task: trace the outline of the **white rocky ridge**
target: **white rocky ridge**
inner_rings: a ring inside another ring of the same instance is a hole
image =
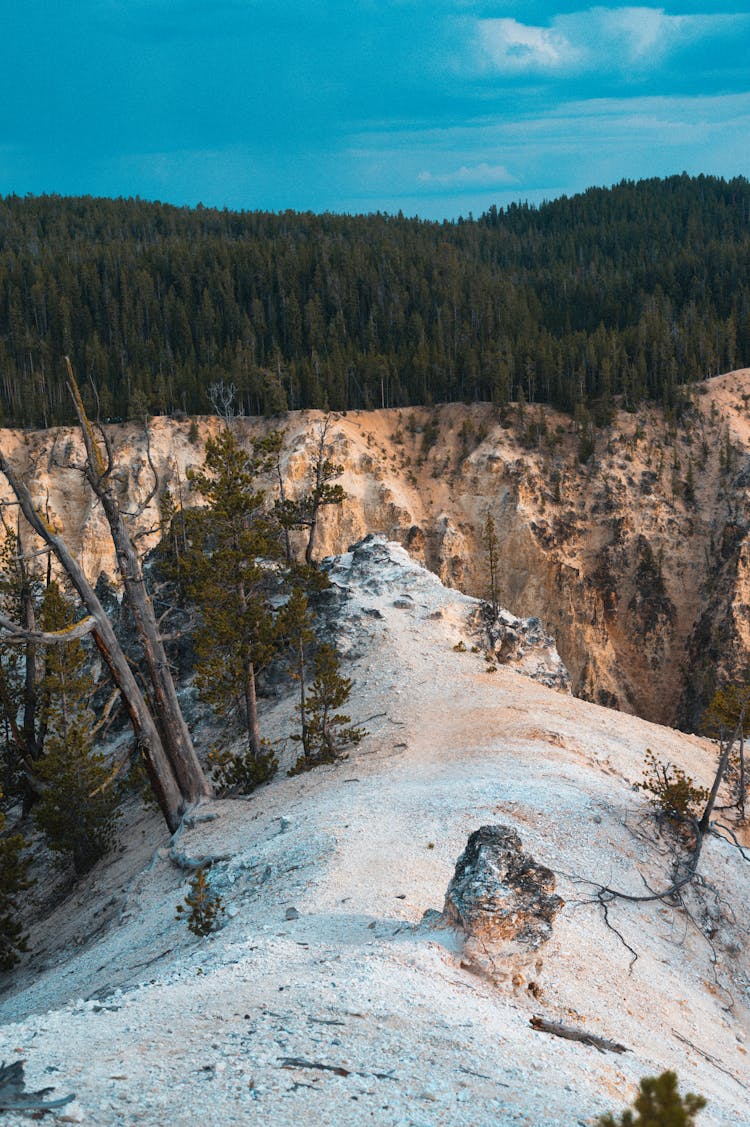
[[[154,813],[132,813],[122,834],[123,853],[99,865],[32,938],[37,953],[0,997],[0,1059],[26,1059],[27,1086],[77,1096],[57,1119],[106,1125],[237,1124],[414,1127],[570,1127],[631,1103],[640,1077],[674,1067],[684,1089],[702,1092],[710,1102],[700,1127],[750,1124],[748,899],[750,867],[734,846],[710,836],[704,845],[699,880],[686,894],[690,917],[665,903],[611,904],[608,925],[588,879],[636,893],[669,884],[673,857],[638,790],[646,747],[705,783],[712,775],[716,752],[709,742],[575,699],[502,665],[492,673],[476,644],[476,601],[444,587],[397,546],[372,538],[328,564],[338,634],[355,684],[350,712],[370,733],[347,760],[302,776],[280,777],[247,799],[209,803],[197,810],[172,842]],[[458,858],[474,830],[497,823],[515,830],[526,853],[555,874],[555,893],[565,902],[551,922],[551,934],[525,962],[512,959],[484,974],[464,958],[461,936],[423,921],[424,912],[441,907]],[[187,862],[207,857],[226,908],[223,927],[208,939],[195,938],[174,915],[188,888]],[[533,1030],[534,1015],[626,1045],[621,1056]],[[264,717],[269,736],[282,739],[293,728],[291,697],[274,701]],[[538,626],[507,621],[532,665],[549,646],[529,644]],[[14,1127],[29,1120],[9,1113],[2,1122]],[[282,759],[286,768],[297,752],[290,744]]]
[[[339,592],[334,619],[339,649],[345,654],[360,647],[365,632],[373,633],[364,623],[367,618],[384,618],[379,602],[407,611],[427,610],[435,602],[432,612],[438,617],[451,614],[458,622],[457,645],[481,651],[487,660],[502,664],[553,688],[570,692],[570,679],[551,635],[544,631],[538,617],[520,618],[501,607],[494,617],[488,604],[454,590],[445,588],[436,575],[412,558],[400,544],[386,539],[382,534],[370,534],[339,556],[330,558],[323,563],[335,592]],[[353,610],[345,606],[350,599],[360,606]]]

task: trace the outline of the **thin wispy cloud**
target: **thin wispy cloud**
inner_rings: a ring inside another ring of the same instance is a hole
[[[453,214],[481,213],[493,203],[500,205],[524,198],[534,202],[608,183],[685,172],[697,174],[709,167],[717,174],[731,178],[743,165],[750,128],[750,95],[746,94],[682,97],[651,96],[565,100],[545,109],[537,107],[510,117],[488,115],[463,124],[373,132],[358,136],[358,146],[348,154],[350,195],[341,199],[346,210],[368,210],[374,200],[387,209],[400,208],[428,217],[440,218],[449,199]],[[472,173],[483,168],[509,173],[509,180],[483,184],[472,180]],[[452,166],[446,162],[449,152],[461,153],[460,163]],[[387,170],[387,175],[378,176],[378,169]]]
[[[450,171],[438,173],[425,170],[420,172],[417,179],[420,184],[456,188],[470,188],[505,187],[516,182],[515,178],[503,164],[492,165],[486,162],[481,162],[473,166],[463,165]]]
[[[624,67],[656,65],[671,53],[700,41],[728,34],[739,24],[747,24],[750,17],[736,14],[698,15],[669,15],[663,8],[633,7],[598,7],[553,17],[548,26],[525,24],[514,18],[488,18],[477,20],[475,27],[475,59],[481,69],[504,75],[584,73],[606,67],[621,71]]]

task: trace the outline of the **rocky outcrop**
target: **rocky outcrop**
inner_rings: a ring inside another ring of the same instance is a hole
[[[490,603],[484,602],[480,606],[475,618],[477,629],[487,640],[486,650],[498,664],[509,665],[535,680],[557,690],[570,692],[570,676],[558,653],[555,640],[543,627],[538,617],[520,618],[501,608],[495,614]]]
[[[523,961],[534,961],[538,971],[539,961],[535,954],[551,935],[554,918],[563,906],[563,900],[554,893],[555,875],[523,851],[519,835],[513,828],[503,825],[485,825],[471,834],[464,851],[458,859],[454,875],[448,887],[440,922],[462,932],[464,962],[497,981],[517,973]]]
[[[476,650],[479,670],[488,658],[559,691],[570,692],[570,679],[551,636],[543,630],[538,619],[519,619],[500,607],[497,616],[489,615],[486,603],[446,587],[436,575],[414,559],[397,543],[380,534],[369,534],[339,556],[330,557],[321,564],[332,586],[321,594],[319,609],[333,634],[339,651],[350,658],[358,655],[378,622],[387,617],[394,608],[414,619],[450,617],[454,622],[458,640],[454,648],[463,651]]]

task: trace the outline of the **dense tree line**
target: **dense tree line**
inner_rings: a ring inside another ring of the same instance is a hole
[[[62,358],[71,355],[90,406],[105,418],[208,409],[207,388],[217,380],[235,384],[244,413],[259,414],[303,407],[358,408],[456,400],[545,401],[570,410],[583,403],[606,414],[611,397],[621,394],[627,407],[649,398],[675,405],[679,384],[750,362],[750,182],[684,175],[599,189],[536,206],[518,204],[454,223],[435,223],[383,215],[277,214],[180,208],[138,200],[11,196],[0,201],[0,422],[45,426],[72,420]]]

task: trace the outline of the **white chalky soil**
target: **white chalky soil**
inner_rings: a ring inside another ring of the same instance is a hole
[[[712,838],[705,843],[700,872],[719,894],[719,907],[707,890],[689,900],[696,923],[715,932],[710,944],[690,920],[661,903],[611,906],[610,920],[638,955],[637,962],[589,901],[592,890],[572,877],[599,880],[631,892],[668,883],[670,855],[660,856],[642,796],[632,786],[641,778],[646,747],[706,782],[715,760],[710,743],[557,693],[506,667],[488,674],[465,624],[474,602],[444,587],[396,546],[379,544],[379,562],[357,564],[344,555],[331,575],[347,592],[342,642],[361,655],[353,663],[352,719],[365,720],[369,735],[346,761],[301,777],[280,778],[248,799],[212,803],[200,812],[218,815],[183,830],[178,849],[192,856],[228,854],[211,872],[228,910],[221,930],[201,941],[174,917],[189,880],[168,858],[169,841],[155,815],[134,815],[123,835],[125,854],[100,866],[33,938],[48,968],[29,962],[0,1000],[0,1059],[25,1058],[28,1088],[54,1087],[53,1097],[76,1092],[59,1121],[151,1125],[262,1123],[268,1127],[387,1125],[391,1127],[570,1127],[631,1103],[639,1078],[675,1068],[683,1090],[702,1092],[710,1102],[700,1127],[750,1124],[748,901],[750,868],[735,849]],[[458,936],[417,926],[428,908],[440,908],[453,868],[471,830],[494,821],[515,826],[526,850],[557,873],[557,890],[566,902],[540,955],[534,997],[526,982],[498,987],[462,968]],[[528,1022],[534,1013],[624,1043],[630,1051],[620,1056],[533,1031]],[[276,703],[265,718],[270,735],[289,733],[291,702]],[[13,1127],[30,1120],[7,1113],[2,1122]]]

